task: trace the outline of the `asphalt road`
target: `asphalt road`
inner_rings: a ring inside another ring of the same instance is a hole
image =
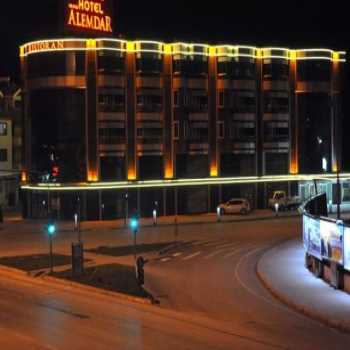
[[[272,246],[299,234],[301,224],[299,219],[284,219],[283,221],[259,222],[229,225],[218,225],[214,227],[207,227],[199,239],[181,245],[149,263],[146,270],[148,286],[160,301],[163,308],[175,310],[213,319],[230,325],[234,331],[252,341],[256,341],[255,348],[259,349],[265,346],[272,348],[305,349],[348,349],[350,345],[350,336],[328,328],[301,315],[284,306],[269,294],[260,283],[256,274],[256,265],[263,253]]]
[[[148,306],[113,300],[109,297],[92,295],[4,279],[0,279],[0,349],[170,349],[348,349],[350,345],[350,336],[339,333],[292,311],[278,302],[262,287],[255,274],[256,263],[265,250],[279,242],[298,235],[300,231],[300,219],[285,219],[281,220],[226,224],[207,224],[183,226],[179,227],[178,238],[183,244],[162,256],[152,255],[146,267],[146,282],[161,302],[160,306]],[[174,233],[171,228],[148,231],[153,240],[171,241]],[[25,245],[18,244],[20,250],[29,249],[29,240],[24,238]],[[6,233],[6,239],[21,241],[15,234]],[[151,240],[141,235],[140,241]],[[99,237],[102,245],[105,236]],[[31,240],[36,235],[29,235]],[[146,229],[142,235],[147,235]],[[11,249],[15,250],[15,243]]]

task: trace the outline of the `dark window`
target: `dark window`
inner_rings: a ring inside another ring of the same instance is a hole
[[[99,110],[101,112],[124,112],[125,110],[125,97],[124,95],[104,94],[100,94],[98,98]]]
[[[140,112],[161,112],[162,110],[163,98],[161,95],[149,94],[138,94],[137,97],[137,110]]]
[[[219,91],[219,107],[224,107],[225,105],[225,92],[223,91]]]
[[[76,74],[79,75],[84,75],[85,73],[85,61],[86,63],[85,57],[85,53],[83,52],[77,52],[76,55]]]
[[[264,64],[263,71],[264,72],[263,76],[265,80],[287,80],[289,76],[289,68],[288,64],[278,63],[270,63],[268,64]]]
[[[206,75],[208,72],[208,63],[206,57],[195,57],[193,58],[189,56],[179,59],[174,59],[173,62],[173,73],[176,74],[180,74],[188,76],[193,76],[193,77]]]
[[[98,69],[99,73],[109,74],[122,73],[124,72],[125,68],[125,59],[121,54],[120,52],[106,51],[99,51],[98,58]]]
[[[49,54],[41,53],[36,55],[32,55],[28,56],[28,79],[42,77],[53,76],[66,75],[66,56],[65,52],[56,52],[53,54]]]
[[[239,113],[255,113],[256,111],[256,98],[253,96],[246,96],[238,94],[234,92],[233,92],[231,96],[231,100],[230,105],[231,104],[234,110],[234,112]]]
[[[125,128],[116,128],[113,127],[109,128],[100,128],[99,131],[99,143],[102,144],[114,144],[118,143],[118,140],[124,140],[125,134]]]
[[[175,140],[179,139],[179,121],[174,121],[174,138]]]
[[[179,91],[174,91],[174,106],[176,106],[176,107],[180,105],[180,98],[179,94],[180,95]]]
[[[208,123],[204,122],[203,123],[197,122],[190,122],[185,126],[186,132],[185,131],[186,138],[192,141],[203,142],[205,143],[208,142]]]
[[[327,61],[316,61],[312,60],[312,61],[305,60],[303,61],[299,61],[297,66],[298,74],[298,80],[303,81],[330,81],[331,75],[331,63]]]
[[[141,138],[154,138],[158,139],[162,138],[163,134],[163,129],[161,128],[138,128],[137,131],[137,136]]]
[[[270,94],[265,94],[264,99],[264,112],[269,113],[288,113],[289,111],[289,98],[287,97],[275,97],[268,95]]]
[[[148,53],[150,54],[144,54],[136,59],[136,71],[141,74],[157,74],[163,71],[163,62],[160,56],[156,54]]]
[[[265,125],[264,137],[266,141],[287,141],[289,138],[289,128],[288,123],[268,122],[266,122]]]
[[[194,112],[203,112],[208,110],[208,96],[206,95],[193,95],[192,93],[192,95],[190,98],[189,108]]]
[[[223,139],[225,135],[224,121],[219,121],[218,124],[218,137],[219,139]]]
[[[7,162],[8,158],[7,149],[0,149],[0,162]]]
[[[241,140],[252,140],[255,138],[256,134],[255,123],[253,122],[234,122],[231,124],[230,131],[230,135],[232,139]]]
[[[239,61],[232,59],[234,60],[228,60],[225,58],[220,61],[219,59],[218,66],[218,74],[221,76],[225,76],[229,78],[236,79],[255,79],[255,64],[252,62]]]
[[[289,157],[288,153],[266,153],[265,156],[265,174],[268,175],[273,175],[288,174],[289,170]]]

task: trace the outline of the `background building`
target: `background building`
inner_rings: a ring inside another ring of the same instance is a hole
[[[14,207],[18,204],[19,190],[19,176],[21,168],[22,142],[22,121],[21,98],[21,90],[16,84],[12,83],[9,77],[0,77],[0,205],[3,207]]]
[[[125,191],[117,190],[117,182],[156,180],[259,177],[286,175],[331,173],[337,171],[340,161],[341,71],[346,53],[326,49],[298,50],[223,45],[217,46],[182,43],[167,44],[148,41],[131,42],[109,39],[64,39],[29,43],[21,47],[21,57],[24,87],[25,135],[25,171],[22,179],[30,183],[49,182],[59,184],[51,197],[62,216],[70,216],[79,196],[85,217],[90,218],[123,216]],[[155,186],[130,194],[128,206],[137,208],[145,215],[151,214],[154,201],[160,203],[164,213],[182,212],[200,212],[215,209],[218,202],[233,197],[248,197],[253,205],[263,207],[270,192],[277,189],[309,196],[309,187],[294,181],[292,177],[259,185],[237,181],[236,185],[200,186],[188,186],[166,191]],[[45,215],[46,208],[41,205],[45,191],[28,191],[26,214],[32,216]],[[62,184],[70,186],[70,192],[58,189]]]

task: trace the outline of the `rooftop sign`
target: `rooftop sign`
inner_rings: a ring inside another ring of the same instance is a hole
[[[72,29],[77,32],[100,33],[107,33],[112,34],[113,30],[112,23],[113,10],[112,5],[112,0],[67,0],[65,4],[65,27]]]

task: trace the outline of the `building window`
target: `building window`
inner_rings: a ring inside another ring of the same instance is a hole
[[[0,162],[7,162],[8,160],[8,158],[7,149],[0,149]]]
[[[174,91],[174,106],[177,107],[181,104],[180,103],[179,91]]]
[[[3,122],[0,122],[0,136],[7,136],[7,123]]]
[[[219,139],[223,139],[225,135],[224,128],[224,121],[219,121],[218,124],[218,137]]]
[[[174,121],[174,139],[177,140],[178,140],[180,136],[179,133],[180,135],[179,128],[179,121]]]
[[[225,103],[225,95],[224,91],[219,91],[219,107],[224,107]]]
[[[104,94],[100,94],[98,98],[99,110],[101,112],[124,112],[125,110],[125,97],[124,95]]]

